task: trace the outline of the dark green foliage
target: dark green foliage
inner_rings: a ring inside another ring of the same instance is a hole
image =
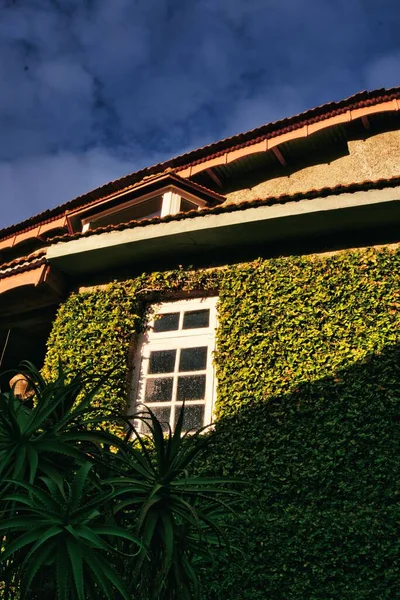
[[[44,485],[32,485],[19,481],[12,482],[17,491],[5,496],[4,500],[12,503],[11,516],[0,524],[0,532],[4,537],[4,552],[1,558],[3,563],[11,557],[12,561],[7,570],[21,580],[22,597],[55,597],[59,600],[98,598],[114,598],[116,589],[124,600],[129,600],[130,596],[121,576],[113,563],[116,555],[115,540],[121,538],[129,541],[131,546],[141,547],[141,541],[132,534],[128,528],[117,526],[111,519],[107,509],[120,493],[106,482],[99,482],[98,490],[88,478],[93,465],[88,462],[75,471],[70,483],[64,481],[58,485],[54,478],[43,477],[38,481]]]
[[[229,481],[225,478],[189,476],[189,472],[195,459],[204,455],[204,451],[210,443],[210,438],[198,432],[187,432],[182,436],[183,412],[181,412],[174,432],[165,436],[159,422],[149,409],[148,414],[142,417],[151,432],[152,444],[138,436],[132,443],[128,459],[123,466],[124,476],[108,481],[113,485],[117,485],[124,496],[115,510],[124,509],[124,520],[128,526],[134,523],[144,544],[131,571],[131,589],[138,592],[141,598],[152,600],[188,600],[199,598],[200,590],[198,575],[194,562],[203,557],[210,562],[219,556],[227,556],[219,550],[231,550],[225,531],[220,526],[226,519],[226,515],[232,508],[232,496],[239,496],[238,492],[226,487],[228,483],[238,486],[239,481]]]
[[[57,319],[57,327],[53,328],[49,343],[51,347],[57,348],[57,352],[48,354],[44,371],[45,376],[55,373],[60,358],[70,373],[86,370],[100,376],[110,372],[111,374],[95,398],[100,407],[106,401],[107,407],[119,413],[123,407],[126,394],[126,361],[131,335],[140,321],[140,308],[130,287],[128,292],[124,287],[114,285],[95,293],[85,292],[71,296],[66,304],[60,308]]]
[[[204,474],[216,472],[248,481],[247,498],[236,520],[248,530],[248,557],[241,572],[235,566],[206,572],[207,598],[238,600],[357,600],[397,598],[400,575],[399,531],[400,419],[399,347],[400,337],[400,250],[396,249],[348,251],[328,257],[293,257],[254,262],[214,271],[191,273],[178,272],[147,276],[121,285],[134,300],[142,297],[141,289],[171,291],[215,288],[220,295],[216,361],[218,381],[217,432],[207,463],[200,466]],[[65,350],[64,323],[58,319],[49,346],[49,361]],[[74,310],[84,327],[89,297],[77,295],[68,301],[62,310]],[[73,350],[84,357],[89,349],[78,335]],[[91,304],[104,293],[93,291]],[[109,336],[109,353],[116,342]],[[128,347],[132,326],[124,342]]]
[[[192,476],[194,460],[208,447],[210,438],[198,434],[181,436],[184,413],[182,409],[175,433],[164,437],[161,425],[150,411],[152,437],[137,437],[136,442],[128,439],[136,432],[130,423],[124,439],[103,429],[103,423],[113,424],[108,406],[96,407],[95,397],[104,383],[104,378],[68,376],[60,366],[57,377],[47,383],[31,365],[25,364],[26,374],[35,392],[33,408],[25,407],[12,391],[0,395],[0,467],[2,475],[0,489],[0,587],[2,600],[40,600],[47,597],[56,600],[128,600],[139,597],[143,600],[198,600],[200,588],[196,564],[199,558],[213,559],[229,548],[223,518],[229,506],[219,498],[237,493],[226,489],[227,479]]]
[[[400,438],[399,425],[399,348],[390,348],[381,354],[325,379],[300,384],[296,391],[269,399],[268,404],[249,404],[229,419],[221,418],[211,460],[222,465],[222,474],[248,478],[252,483],[252,501],[245,508],[242,525],[247,529],[252,558],[241,575],[232,569],[226,595],[235,598],[292,598],[298,600],[328,598],[396,598],[400,566],[398,548],[398,524],[400,516],[399,459]],[[231,444],[232,428],[236,431],[236,442],[246,452],[237,452]],[[235,597],[237,586],[248,577],[247,589]]]

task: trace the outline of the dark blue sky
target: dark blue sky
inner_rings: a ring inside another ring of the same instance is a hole
[[[400,85],[400,6],[397,0],[0,0],[0,163],[1,207],[0,228],[61,203],[117,177],[199,146],[332,100],[338,100],[364,89]]]

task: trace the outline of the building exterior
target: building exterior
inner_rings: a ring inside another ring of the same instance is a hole
[[[208,581],[209,598],[361,599],[396,597],[400,563],[397,550],[399,450],[399,359],[400,88],[362,93],[238,135],[127,176],[0,232],[0,333],[5,367],[27,357],[43,363],[49,374],[60,358],[71,367],[101,371],[115,365],[114,373],[100,400],[120,409],[128,389],[130,411],[145,402],[172,428],[183,400],[188,404],[186,428],[199,427],[216,417],[216,446],[204,467],[249,480],[248,503],[239,514],[248,534],[242,574],[226,566],[223,585],[216,570]]]

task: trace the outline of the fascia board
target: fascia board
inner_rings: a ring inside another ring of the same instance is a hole
[[[214,244],[219,248],[224,242],[240,245],[241,239],[234,234],[246,231],[246,237],[250,239],[252,229],[257,230],[259,236],[261,224],[264,238],[258,241],[269,241],[274,238],[275,224],[279,222],[279,232],[285,232],[285,222],[292,222],[294,217],[304,217],[326,213],[326,224],[323,226],[329,229],[329,220],[333,214],[337,215],[349,208],[356,208],[361,211],[375,205],[386,205],[391,202],[400,203],[400,187],[341,194],[268,206],[251,207],[231,212],[204,215],[195,217],[131,228],[120,231],[105,232],[55,244],[47,249],[47,259],[69,273],[85,272],[85,257],[89,257],[92,271],[95,256],[102,257],[96,270],[101,270],[101,262],[105,260],[111,265],[118,266],[118,261],[125,259],[139,260],[142,252],[153,254],[154,259],[163,247],[167,249],[200,245],[200,239],[208,240],[207,244]],[[345,211],[343,217],[345,223]]]

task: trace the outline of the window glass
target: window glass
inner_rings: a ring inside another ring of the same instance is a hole
[[[183,329],[188,329],[208,327],[209,325],[209,318],[210,310],[196,310],[194,311],[188,311],[184,313],[183,324]]]
[[[169,373],[174,371],[175,362],[176,354],[176,350],[162,350],[158,351],[154,351],[150,353],[149,368],[148,372],[151,374],[165,373]]]
[[[178,378],[177,401],[190,400],[199,400],[204,398],[205,391],[206,377],[205,375],[197,375],[193,376],[184,376]]]
[[[160,332],[173,331],[178,329],[179,325],[179,312],[175,313],[168,313],[157,316],[154,323],[154,332],[158,333]]]
[[[183,430],[186,431],[193,429],[198,429],[203,426],[204,418],[204,405],[186,405],[185,410],[183,422]],[[175,416],[175,421],[174,425],[176,426],[179,417],[180,409],[177,409]]]
[[[157,305],[151,311],[152,326],[143,334],[138,367],[137,394],[135,401],[136,412],[146,406],[168,422],[171,428],[175,427],[183,401],[185,405],[184,431],[199,428],[211,422],[214,391],[214,374],[212,362],[212,355],[215,343],[216,313],[216,298],[184,300]],[[139,421],[139,430],[145,432],[145,426]]]
[[[206,368],[207,360],[207,346],[201,347],[188,348],[182,349],[180,354],[179,371],[194,371],[201,370]]]
[[[199,207],[193,202],[187,200],[181,197],[180,212],[187,212],[191,210],[198,210]]]
[[[170,407],[152,407],[151,409],[154,414],[161,423],[161,426],[164,433],[167,433],[168,429],[168,425],[170,421],[171,409]],[[143,424],[143,432],[149,431],[148,430],[145,424]],[[146,421],[149,422],[151,425],[151,421]]]
[[[173,379],[172,377],[170,378],[157,378],[147,379],[146,386],[145,397],[145,401],[150,402],[164,402],[171,401],[172,397]]]
[[[111,211],[107,214],[100,215],[99,217],[94,216],[91,222],[91,229],[95,229],[101,227],[123,223],[127,223],[135,220],[139,221],[145,219],[149,219],[154,217],[161,216],[163,196],[161,195],[146,200],[119,210],[116,207],[115,211]]]

